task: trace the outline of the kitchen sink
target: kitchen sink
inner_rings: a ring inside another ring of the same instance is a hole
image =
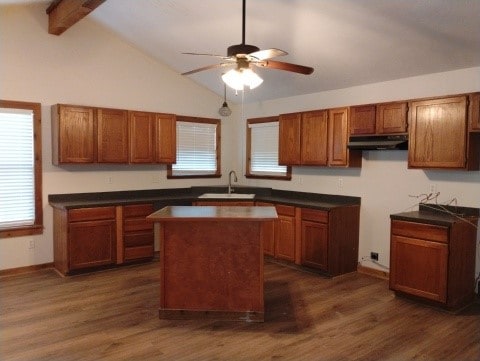
[[[214,199],[253,199],[255,196],[255,194],[232,193],[231,193],[205,193],[201,195],[197,198],[203,198],[203,199],[207,198]]]

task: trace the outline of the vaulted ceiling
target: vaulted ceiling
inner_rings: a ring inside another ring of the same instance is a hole
[[[285,50],[289,55],[274,59],[316,68],[312,75],[302,75],[278,70],[254,68],[265,82],[245,95],[248,102],[293,96],[457,69],[480,66],[480,0],[246,0],[246,43],[256,45],[261,49],[274,48]],[[107,0],[88,16],[130,43],[180,73],[222,61],[214,57],[185,55],[181,52],[194,52],[226,55],[227,47],[242,42],[242,0]],[[220,68],[189,75],[192,80],[223,96],[223,84],[220,77],[225,68]],[[25,0],[0,0],[0,4],[29,1]]]

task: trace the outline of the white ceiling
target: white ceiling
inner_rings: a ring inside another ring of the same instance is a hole
[[[289,55],[274,59],[314,67],[313,75],[305,75],[270,69],[255,69],[265,82],[246,96],[248,102],[298,95],[463,68],[480,66],[480,0],[247,0],[246,43],[258,46],[260,49],[277,48],[287,51]],[[132,44],[180,73],[203,66],[217,63],[220,59],[211,57],[185,55],[181,52],[198,52],[225,55],[228,46],[241,43],[242,0],[107,0],[88,16]],[[191,79],[223,96],[223,84],[219,76],[226,70],[221,68],[190,75]],[[29,2],[26,0],[0,0],[0,3]]]

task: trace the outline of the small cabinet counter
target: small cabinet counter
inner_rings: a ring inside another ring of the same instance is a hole
[[[275,207],[221,206],[168,206],[148,216],[147,220],[160,223],[160,267],[161,271],[159,316],[166,319],[199,318],[228,319],[233,320],[262,322],[264,318],[263,249],[262,243],[264,224],[277,218]]]
[[[390,269],[390,288],[398,294],[410,296],[453,310],[459,309],[471,303],[474,299],[475,255],[478,218],[480,210],[476,208],[454,207],[421,204],[418,211],[409,212],[391,215],[391,246]]]

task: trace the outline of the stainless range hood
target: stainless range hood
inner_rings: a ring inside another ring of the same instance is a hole
[[[383,135],[361,136],[351,136],[349,139],[348,148],[354,150],[404,150],[408,149],[408,135],[401,134],[403,135]]]

